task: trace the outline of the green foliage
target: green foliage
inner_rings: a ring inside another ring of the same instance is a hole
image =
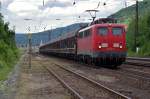
[[[143,56],[150,56],[150,13],[147,13],[145,14],[139,18],[139,33],[137,35],[137,44],[139,47],[140,48],[139,53],[138,55]],[[130,22],[127,35],[128,48],[130,51],[134,51],[134,39],[135,23],[134,19]]]
[[[131,5],[133,6],[130,6],[126,8],[121,9],[121,10],[116,13],[115,13],[108,17],[117,18],[121,20],[118,20],[122,23],[124,23],[128,25],[132,19],[134,16],[135,18],[135,5]],[[148,11],[150,10],[150,1],[148,0],[144,0],[143,2],[139,2],[139,15],[142,16]]]
[[[13,64],[14,66],[16,60],[18,57],[18,49],[16,48],[15,41],[15,32],[9,29],[9,23],[4,23],[2,15],[0,13],[0,80],[4,80],[6,79],[8,74],[13,67]]]

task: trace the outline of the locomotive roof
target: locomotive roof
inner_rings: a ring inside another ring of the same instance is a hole
[[[118,23],[117,20],[119,19],[113,18],[100,18],[90,23],[89,26],[91,25],[98,24],[113,23]]]
[[[84,31],[93,27],[102,26],[119,26],[124,27],[125,25],[124,24],[112,23],[107,23],[103,24],[94,24],[85,28],[84,28],[79,31],[80,32]]]

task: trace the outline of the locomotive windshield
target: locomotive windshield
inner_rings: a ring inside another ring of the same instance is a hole
[[[98,30],[98,34],[101,35],[107,35],[108,33],[108,28],[106,27],[100,27]]]
[[[112,30],[113,35],[121,35],[123,33],[123,29],[120,27],[113,27]]]

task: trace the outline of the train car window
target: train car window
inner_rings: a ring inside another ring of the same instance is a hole
[[[98,28],[98,34],[101,35],[107,35],[108,33],[108,28],[106,27],[102,27]]]
[[[84,31],[84,36],[85,38],[88,34],[87,31]]]
[[[113,35],[121,35],[123,33],[123,29],[120,27],[113,27],[112,30]]]
[[[74,41],[72,40],[71,44],[71,48],[75,47],[74,46]]]
[[[83,38],[83,32],[80,32],[79,34],[79,38]]]

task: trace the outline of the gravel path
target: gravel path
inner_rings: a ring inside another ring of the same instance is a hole
[[[15,99],[71,99],[71,96],[63,86],[48,72],[41,66],[40,62],[44,62],[45,61],[41,58],[36,56],[33,56],[32,59],[32,66],[30,69],[27,64],[22,66],[21,75],[20,75],[18,87],[17,92]]]

